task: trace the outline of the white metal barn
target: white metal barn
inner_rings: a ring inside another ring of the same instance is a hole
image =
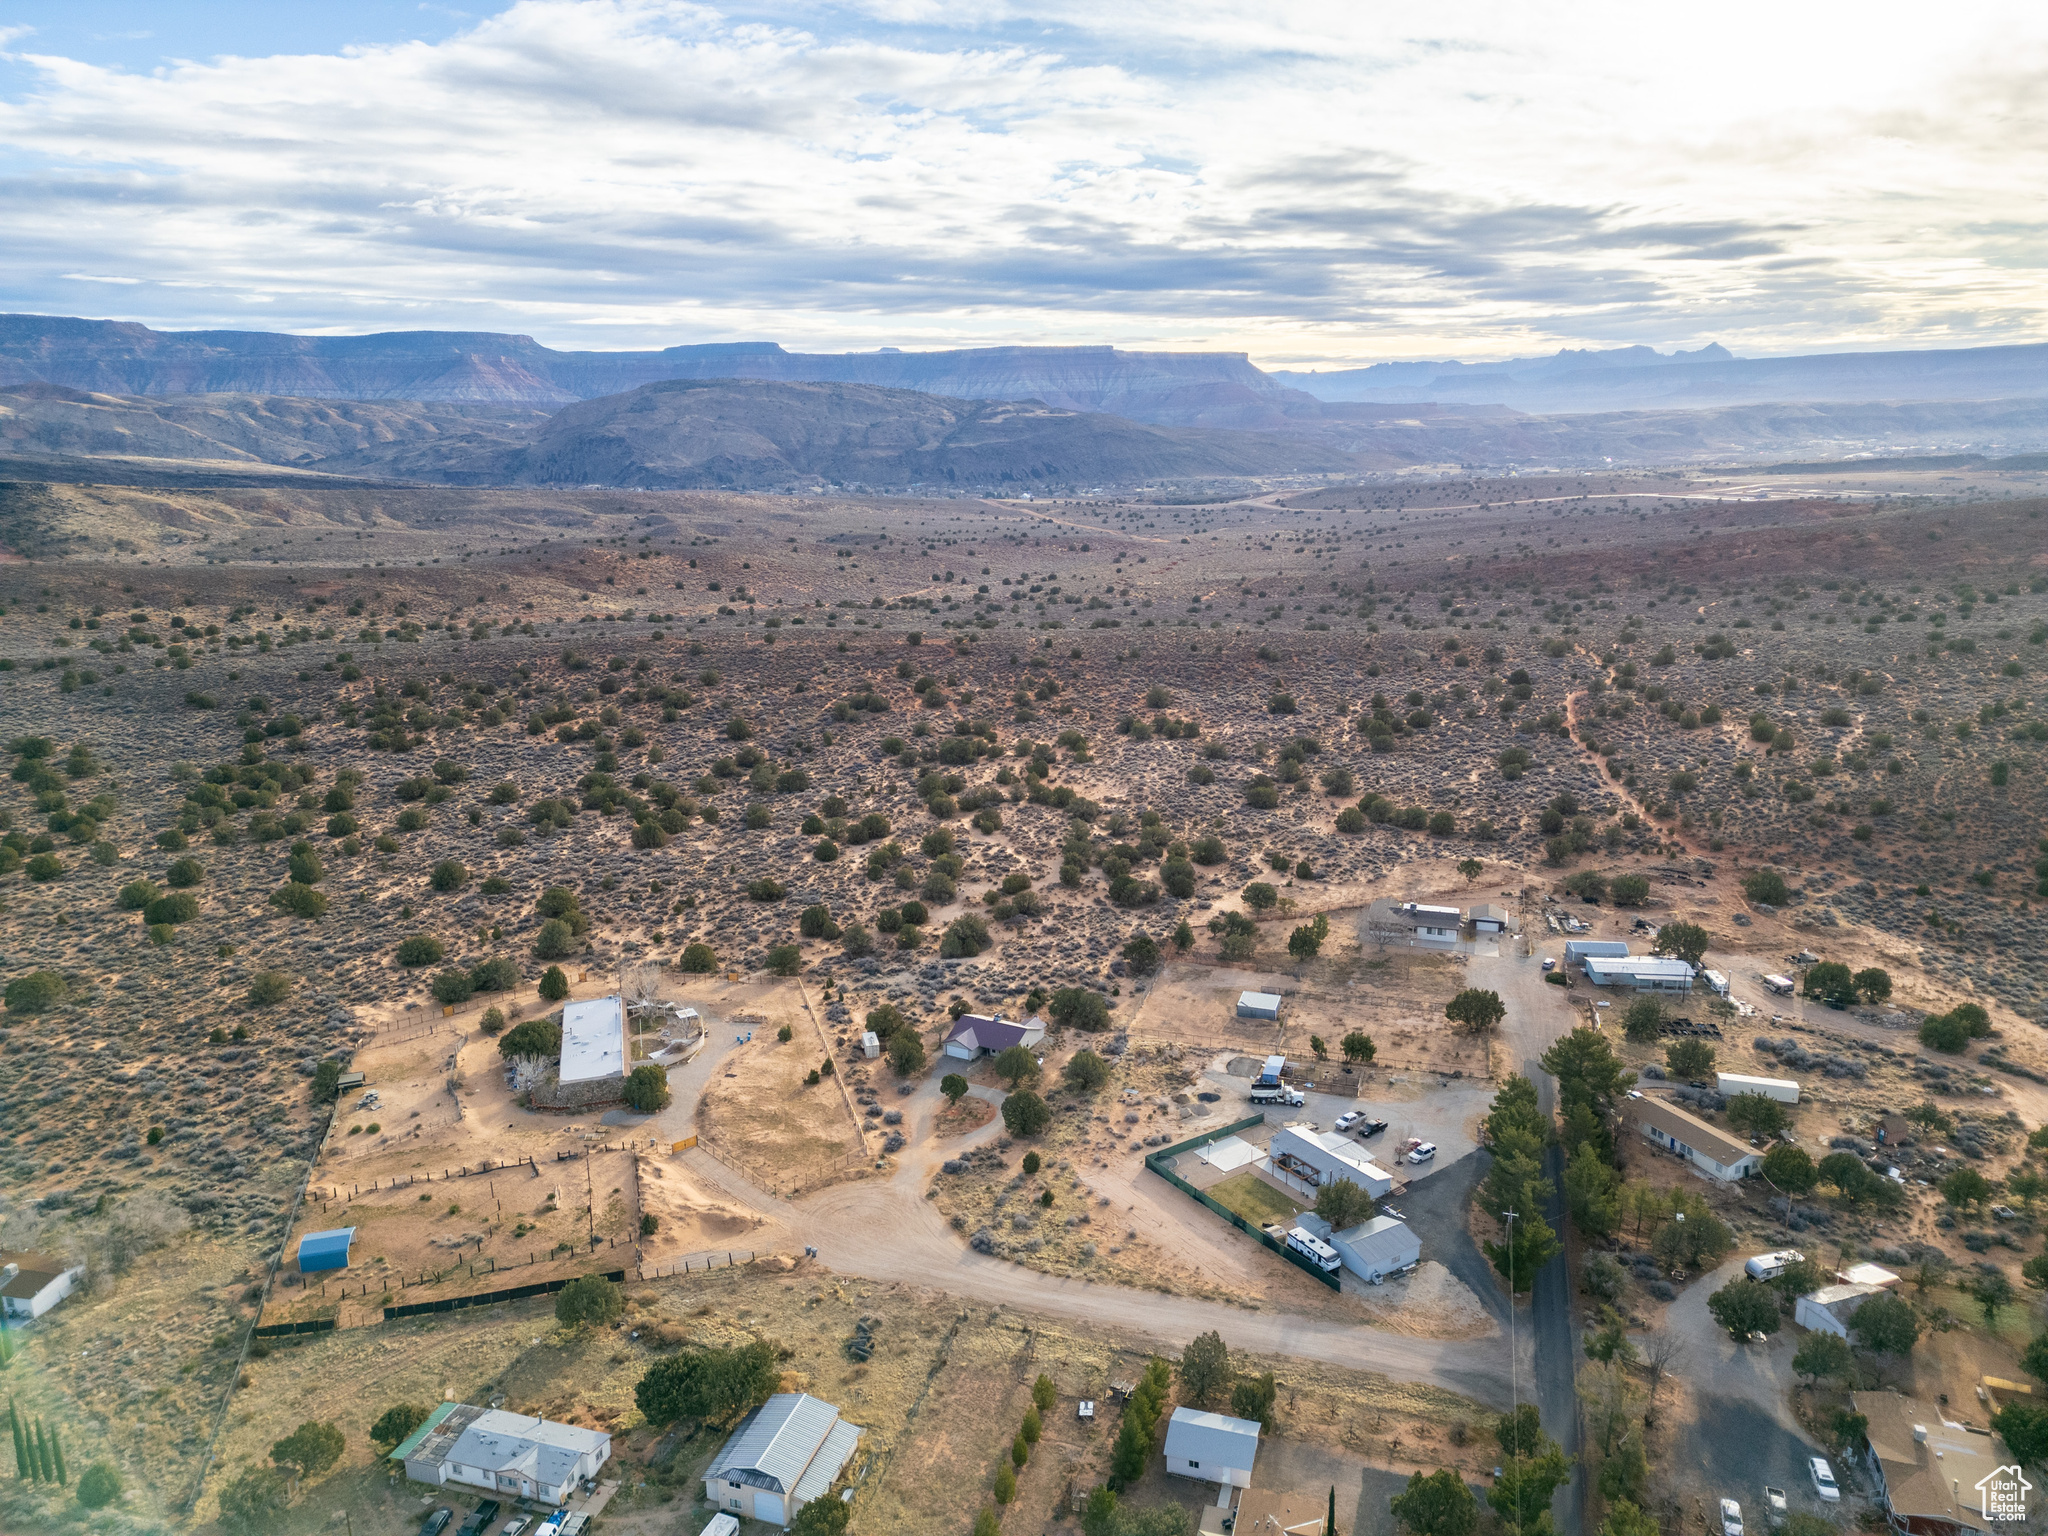
[[[1261,1428],[1258,1422],[1178,1406],[1171,1416],[1163,1446],[1167,1473],[1220,1484],[1218,1506],[1228,1505],[1233,1489],[1249,1487]]]
[[[1419,1238],[1405,1223],[1393,1217],[1377,1216],[1351,1228],[1333,1234],[1327,1239],[1340,1255],[1346,1268],[1370,1283],[1377,1284],[1389,1276],[1414,1267],[1420,1262],[1421,1252]]]

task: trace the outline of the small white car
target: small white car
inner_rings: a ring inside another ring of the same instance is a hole
[[[1094,1400],[1081,1400],[1077,1407],[1077,1419],[1086,1422],[1092,1422],[1096,1416],[1096,1405]]]
[[[1435,1157],[1437,1149],[1434,1143],[1424,1142],[1408,1153],[1406,1160],[1412,1164],[1419,1164],[1429,1162]]]
[[[1365,1118],[1363,1112],[1354,1111],[1345,1113],[1338,1116],[1335,1122],[1335,1129],[1340,1132],[1347,1131]]]
[[[1556,959],[1551,957],[1545,957],[1541,963],[1541,969],[1545,974],[1555,970],[1557,963]]]
[[[527,1529],[531,1522],[531,1517],[525,1516],[519,1516],[505,1526],[499,1536],[520,1536]]]
[[[1720,1502],[1721,1529],[1724,1536],[1743,1536],[1743,1524],[1741,1508],[1737,1501],[1724,1498]]]
[[[1839,1502],[1840,1491],[1827,1458],[1815,1456],[1809,1459],[1809,1470],[1818,1495],[1824,1502]]]

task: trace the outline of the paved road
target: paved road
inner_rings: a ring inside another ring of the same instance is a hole
[[[1574,1378],[1579,1345],[1572,1312],[1573,1282],[1562,1249],[1536,1277],[1525,1323],[1533,1337],[1534,1380],[1524,1382],[1524,1391],[1539,1405],[1544,1425],[1574,1459],[1573,1477],[1555,1496],[1552,1513],[1560,1531],[1582,1530],[1586,1481],[1577,1459],[1582,1436]],[[1540,1060],[1551,1044],[1573,1026],[1573,1015],[1560,990],[1542,982],[1540,943],[1534,956],[1475,956],[1468,964],[1468,985],[1495,989],[1508,1007],[1502,1030],[1502,1047],[1512,1070],[1532,1079],[1546,1110],[1555,1110],[1555,1081],[1541,1069]],[[1560,1233],[1564,1232],[1562,1149],[1553,1147],[1546,1152],[1545,1169],[1555,1192],[1545,1216]]]

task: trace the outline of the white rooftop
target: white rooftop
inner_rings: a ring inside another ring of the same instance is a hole
[[[1608,957],[1604,956],[1588,956],[1583,963],[1587,972],[1594,975],[1603,974],[1653,976],[1690,980],[1695,974],[1693,967],[1679,959],[1667,957],[1637,956]]]
[[[493,1473],[522,1472],[548,1487],[557,1487],[577,1470],[581,1458],[602,1448],[611,1438],[603,1432],[498,1410],[486,1410],[468,1426],[446,1457],[447,1461]]]
[[[563,1084],[624,1074],[625,1066],[624,1012],[621,998],[615,995],[581,1002],[571,1002],[564,1006],[560,1079]]]
[[[1462,916],[1461,909],[1455,906],[1436,905],[1411,902],[1404,904],[1401,910],[1421,916],[1438,917],[1447,917],[1456,920]]]

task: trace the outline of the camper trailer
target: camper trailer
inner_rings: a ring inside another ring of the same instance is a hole
[[[1289,1231],[1286,1246],[1326,1273],[1333,1273],[1339,1269],[1342,1261],[1335,1248],[1301,1227],[1297,1226]]]

